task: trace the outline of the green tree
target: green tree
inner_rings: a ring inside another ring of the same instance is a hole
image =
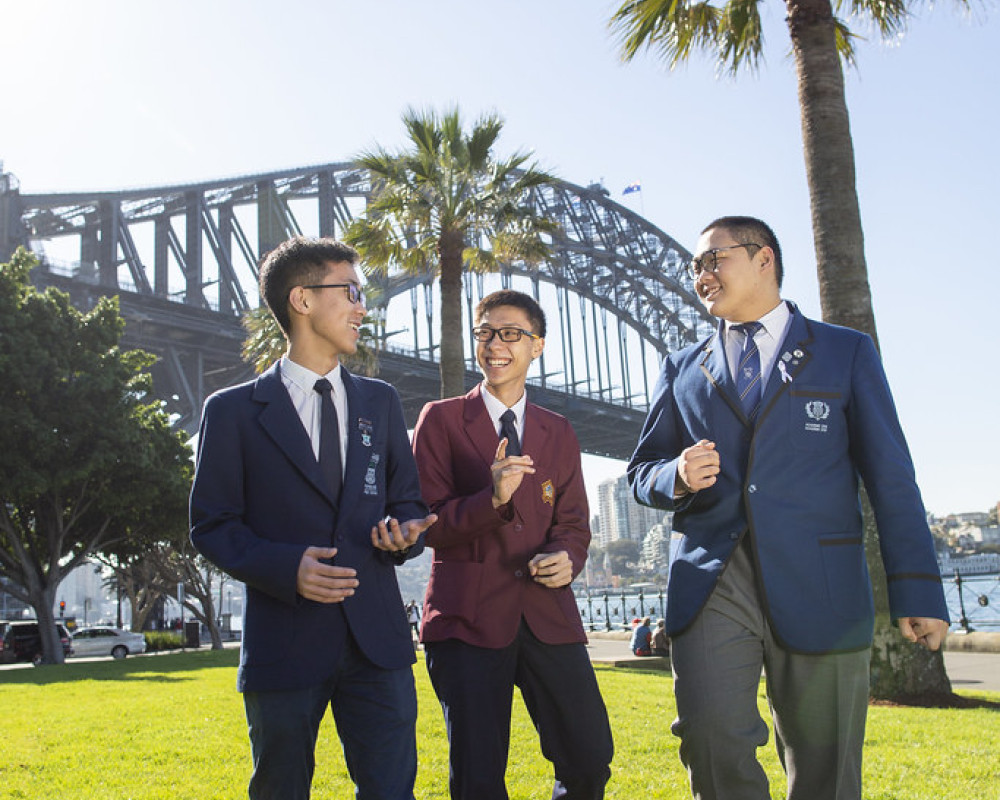
[[[53,289],[39,292],[28,282],[35,258],[21,249],[0,270],[0,416],[5,422],[0,428],[0,573],[13,583],[7,590],[33,607],[42,629],[43,661],[58,664],[64,658],[54,629],[54,602],[61,579],[88,556],[132,537],[140,537],[148,527],[185,526],[186,498],[190,483],[190,452],[180,435],[170,430],[168,419],[149,397],[151,356],[139,351],[122,351],[118,345],[124,326],[116,299],[102,299],[86,314],[71,306],[68,295]]]
[[[909,13],[906,1],[855,0],[849,4],[838,0],[785,0],[786,17],[797,74],[803,146],[810,200],[823,320],[865,332],[878,342],[864,251],[862,224],[856,188],[854,153],[847,108],[842,63],[854,64],[854,32],[834,13],[843,11],[871,23],[884,39],[894,37],[904,29]],[[761,0],[725,0],[722,5],[688,0],[626,0],[613,15],[609,25],[618,39],[623,60],[630,61],[642,50],[652,50],[671,68],[687,61],[696,50],[716,57],[720,71],[736,74],[743,68],[756,69],[762,58],[764,43],[759,8]],[[930,653],[901,639],[890,621],[884,569],[877,546],[873,513],[865,496],[866,545],[876,596],[876,628],[872,662],[872,696],[885,699],[924,693],[950,693],[950,687],[941,653]]]
[[[442,398],[465,392],[464,331],[462,325],[462,279],[464,270],[488,272],[515,261],[536,265],[550,256],[547,237],[556,230],[552,223],[536,214],[526,201],[530,192],[553,181],[552,176],[527,163],[530,155],[520,152],[500,161],[493,152],[504,123],[496,114],[483,115],[466,134],[458,109],[441,114],[407,109],[402,118],[410,140],[410,149],[391,153],[379,147],[358,157],[357,162],[369,171],[373,189],[366,213],[354,221],[345,234],[345,241],[357,247],[368,266],[385,271],[395,266],[417,274],[436,270],[441,285],[440,360]]]
[[[606,552],[610,562],[613,574],[621,576],[630,575],[639,559],[641,548],[640,542],[629,539],[619,539],[609,543],[606,547]]]

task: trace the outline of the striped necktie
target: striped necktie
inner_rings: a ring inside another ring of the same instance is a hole
[[[754,337],[764,326],[759,322],[749,322],[744,324],[734,325],[733,329],[744,333],[745,339],[736,373],[736,385],[743,409],[748,418],[753,418],[757,411],[760,403],[762,393],[760,356]]]

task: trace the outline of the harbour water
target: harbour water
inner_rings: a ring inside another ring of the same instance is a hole
[[[629,630],[633,619],[649,616],[655,620],[665,615],[665,591],[653,587],[638,590],[594,590],[577,594],[577,603],[585,627],[589,630]],[[951,630],[975,630],[989,632],[1000,632],[1000,574],[985,574],[944,577],[945,596],[951,619]]]

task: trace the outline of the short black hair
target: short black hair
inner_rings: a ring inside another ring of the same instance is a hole
[[[703,234],[713,229],[724,229],[738,242],[742,244],[755,244],[767,246],[773,251],[775,262],[775,275],[777,286],[781,287],[783,279],[783,263],[780,246],[776,236],[771,228],[762,220],[748,216],[725,216],[717,219],[707,225],[701,232]]]
[[[288,336],[291,326],[288,305],[289,294],[295,286],[311,284],[321,281],[330,263],[346,263],[357,265],[360,256],[354,248],[333,238],[310,238],[296,236],[282,243],[263,258],[259,270],[259,286],[262,297],[284,333]]]
[[[544,312],[536,300],[527,294],[514,290],[505,289],[494,292],[481,299],[474,312],[474,324],[478,325],[487,312],[501,306],[509,306],[519,308],[525,312],[529,320],[533,332],[542,338],[546,337],[546,320]]]

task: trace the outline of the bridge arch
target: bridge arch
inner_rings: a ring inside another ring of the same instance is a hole
[[[210,391],[250,374],[237,356],[243,333],[238,317],[257,303],[256,268],[260,255],[293,234],[337,236],[365,206],[370,189],[367,172],[348,161],[180,185],[96,192],[21,194],[11,176],[0,176],[0,259],[22,243],[42,256],[37,283],[61,285],[85,305],[101,294],[119,294],[127,323],[126,344],[143,347],[161,356],[155,385],[184,428],[194,429],[202,400]],[[554,259],[537,269],[510,263],[496,276],[466,275],[468,314],[474,299],[496,284],[522,286],[541,300],[561,341],[545,351],[548,361],[532,379],[549,403],[572,418],[587,449],[582,424],[608,425],[609,417],[635,433],[649,400],[650,377],[662,356],[706,335],[713,326],[683,273],[689,253],[663,230],[617,202],[599,185],[582,186],[560,181],[532,192],[535,209],[556,221],[561,231],[553,240]],[[384,365],[405,396],[409,377],[434,373],[434,276],[392,273],[383,280],[380,314]],[[408,295],[413,327],[393,333],[399,310]],[[619,456],[628,452],[610,440],[589,450]],[[422,401],[436,394],[426,378],[411,390]],[[426,348],[417,341],[420,316],[426,324]],[[422,316],[416,309],[423,291]],[[473,368],[471,342],[466,353]]]

